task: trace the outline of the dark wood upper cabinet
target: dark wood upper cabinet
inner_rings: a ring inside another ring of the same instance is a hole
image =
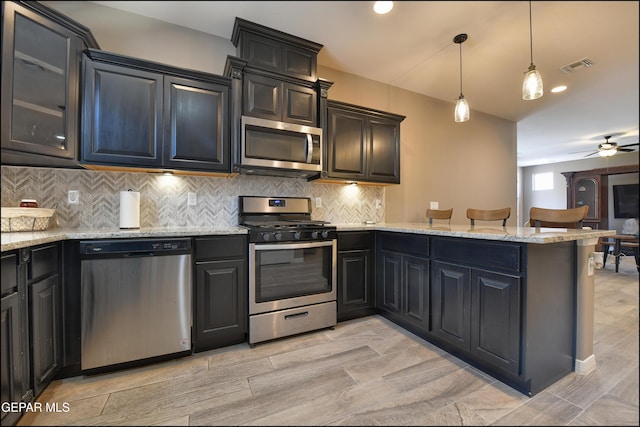
[[[247,61],[248,66],[312,82],[317,81],[317,55],[323,46],[317,43],[251,22],[236,17],[231,40],[236,47],[238,57]]]
[[[229,119],[231,81],[225,77],[172,67],[128,57],[88,49],[83,61],[84,79],[82,129],[83,139],[81,157],[83,166],[96,169],[113,167],[186,170],[199,172],[226,173],[230,171],[230,154]]]
[[[99,48],[97,43],[87,28],[38,2],[8,2],[2,1],[2,87],[1,140],[3,164],[43,166],[77,166],[79,108],[79,72],[82,50],[88,47]]]
[[[361,181],[388,184],[400,184],[400,123],[404,120],[403,116],[336,101],[329,100],[327,111],[327,152],[326,171],[323,171],[323,178],[331,178],[350,181]]]

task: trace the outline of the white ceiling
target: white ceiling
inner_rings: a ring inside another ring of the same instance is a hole
[[[638,143],[639,99],[639,3],[635,1],[538,1],[532,2],[533,44],[533,62],[542,75],[545,89],[544,97],[525,102],[521,96],[522,79],[530,64],[529,5],[527,1],[398,1],[388,15],[375,15],[372,1],[94,1],[100,4],[187,27],[227,39],[231,38],[235,16],[322,44],[318,60],[319,64],[450,102],[454,104],[460,92],[460,48],[453,41],[455,34],[468,33],[468,40],[462,44],[463,92],[471,107],[471,121],[475,110],[517,122],[518,166],[524,166],[582,159],[609,135],[620,145]],[[559,69],[587,57],[596,64],[568,74]],[[569,86],[565,93],[553,94],[549,89],[560,84]]]

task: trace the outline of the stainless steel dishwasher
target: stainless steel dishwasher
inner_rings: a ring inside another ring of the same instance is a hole
[[[85,370],[191,350],[192,303],[191,298],[191,239],[113,239],[80,242],[81,262],[81,369]]]

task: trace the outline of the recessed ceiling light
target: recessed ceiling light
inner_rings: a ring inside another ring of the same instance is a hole
[[[393,2],[391,1],[376,1],[373,7],[375,12],[379,14],[385,14],[391,11],[393,7]]]
[[[565,91],[567,88],[567,86],[565,85],[560,85],[551,89],[552,94],[553,93],[557,93]]]

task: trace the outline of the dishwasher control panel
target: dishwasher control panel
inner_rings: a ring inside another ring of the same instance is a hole
[[[84,241],[80,242],[80,251],[81,255],[121,254],[130,253],[147,253],[151,254],[161,252],[161,253],[170,252],[190,252],[191,248],[191,239],[112,239],[108,240],[98,240]]]

